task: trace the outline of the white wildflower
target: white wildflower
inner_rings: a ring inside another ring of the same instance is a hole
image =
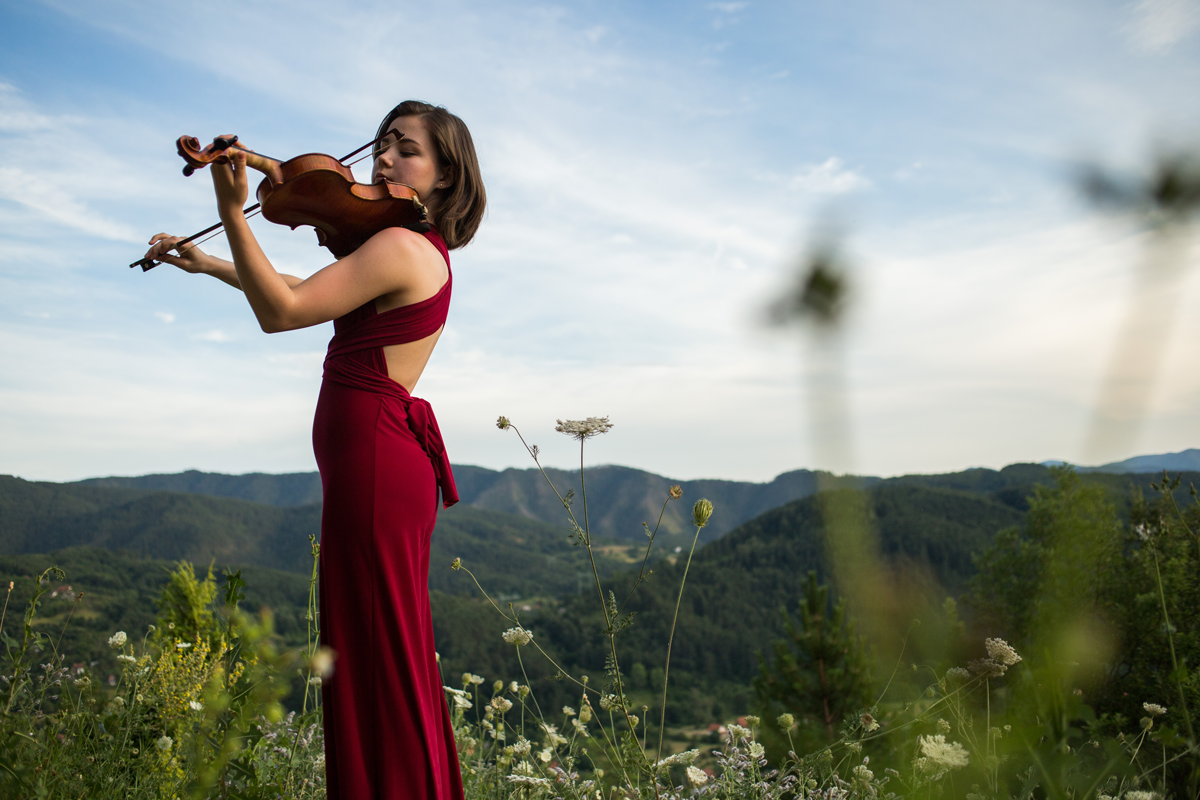
[[[308,679],[308,685],[318,688],[322,687],[322,678],[319,676],[314,675]]]
[[[608,417],[590,417],[585,420],[557,420],[556,431],[570,436],[581,442],[588,438],[608,432],[613,426]]]
[[[188,702],[189,708],[194,711],[203,711],[203,705],[197,701],[193,700]]]
[[[552,785],[550,780],[543,778],[525,775],[520,775],[514,774],[506,777],[507,781],[512,784],[531,787],[548,787]]]
[[[467,672],[462,675],[462,682],[464,686],[469,685],[480,685],[484,683],[484,677]]]
[[[577,733],[585,737],[589,737],[590,735],[585,724],[581,722],[579,718],[572,718],[571,721]]]
[[[156,745],[157,748],[162,751],[168,751],[172,746],[174,740],[170,737],[164,735],[157,740]]]
[[[871,713],[863,713],[860,717],[860,723],[864,731],[865,732],[870,733],[876,731],[880,726]]]
[[[569,706],[563,706],[562,710],[564,715],[569,716],[567,717],[573,716],[576,714],[575,710]]]
[[[509,685],[508,690],[512,693],[518,693],[520,686],[516,681],[511,681]]]
[[[567,744],[567,739],[559,734],[556,726],[548,723],[542,725],[544,731],[548,742],[551,747]]]
[[[621,707],[620,699],[614,694],[606,694],[601,697],[599,702],[600,706],[603,710],[610,711]]]
[[[874,774],[865,764],[861,764],[854,767],[852,771],[855,781],[865,786],[869,785],[874,778]]]
[[[502,638],[506,643],[518,646],[528,645],[533,639],[533,633],[522,627],[515,627],[509,629],[502,634]]]
[[[735,741],[742,738],[749,738],[750,734],[749,729],[737,724],[731,724],[727,727],[732,740]]]
[[[947,680],[959,682],[966,681],[970,676],[970,672],[966,669],[959,667],[953,667],[946,671],[945,677]]]
[[[1154,703],[1143,703],[1144,710],[1153,716],[1157,716],[1165,714],[1167,710],[1165,707]]]
[[[749,756],[756,760],[763,758],[765,751],[764,746],[758,742],[751,742],[748,747]]]
[[[192,647],[192,643],[184,642],[177,642],[175,647],[180,650],[184,650]]]
[[[309,669],[311,673],[322,678],[328,678],[334,673],[334,663],[337,657],[336,652],[331,648],[324,646],[319,646],[311,657],[309,663]]]
[[[1009,645],[1003,639],[995,638],[990,638],[985,640],[985,646],[990,658],[1006,667],[1013,666],[1022,660],[1022,657]]]
[[[127,640],[127,634],[123,631],[118,631],[108,639],[108,645],[114,649],[119,649],[124,646]]]
[[[707,774],[702,770],[694,766],[688,766],[686,770],[686,774],[689,781],[695,786],[699,786],[707,782],[708,778]]]
[[[918,742],[922,753],[937,770],[941,772],[968,766],[969,762],[969,755],[962,745],[956,742],[946,742],[944,735],[939,734],[931,736],[918,736]]]
[[[117,660],[123,662],[133,664],[137,662],[137,660],[135,657],[128,655],[122,654],[117,656]]]
[[[1144,791],[1128,791],[1123,795],[1124,800],[1161,800],[1162,796],[1156,792]]]
[[[950,733],[951,729],[951,725],[947,720],[943,719],[938,719],[936,726],[938,733],[942,734],[946,734]]]
[[[519,737],[516,743],[512,747],[513,753],[518,756],[526,756],[532,751],[532,744],[523,737]]]
[[[655,763],[653,768],[656,769],[677,764],[692,764],[699,755],[699,749],[692,749],[673,754]]]
[[[547,747],[538,752],[538,759],[544,763],[549,763],[552,759],[554,755],[554,751],[549,747]]]
[[[498,696],[493,698],[490,702],[490,706],[498,712],[502,714],[507,712],[513,707],[513,703],[506,698]]]

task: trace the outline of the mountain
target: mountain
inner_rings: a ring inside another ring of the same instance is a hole
[[[675,480],[628,467],[600,466],[586,470],[589,519],[592,531],[596,536],[644,542],[643,521],[654,527],[670,485],[683,485],[684,501],[669,504],[663,516],[661,531],[667,538],[690,536],[690,511],[693,501],[706,496],[716,507],[711,523],[702,533],[703,541],[714,540],[743,522],[788,501],[812,495],[820,488],[873,485],[879,478],[847,476],[837,478],[827,473],[802,470],[785,473],[766,483],[708,479],[689,481]],[[171,491],[238,499],[286,508],[321,502],[320,476],[316,473],[226,475],[192,471],[175,474],[96,478],[69,484],[80,487]],[[539,470],[534,468],[497,471],[470,465],[456,465],[454,473],[462,505],[521,516],[564,527],[569,524],[562,504]],[[578,470],[545,470],[561,494],[575,490],[574,512],[582,525],[582,489]]]
[[[45,553],[66,548],[89,546],[138,554],[142,557],[172,561],[183,559],[202,565],[264,567],[308,576],[312,571],[312,559],[308,537],[319,535],[321,506],[279,507],[230,498],[172,491],[34,482],[0,475],[0,555]],[[591,570],[584,551],[569,544],[564,528],[525,517],[460,505],[440,513],[431,544],[430,588],[469,595],[478,592],[465,573],[449,571],[450,561],[461,557],[489,591],[507,596],[560,595],[576,592]],[[629,545],[603,542],[598,546],[597,567],[605,575],[634,561]]]
[[[1191,448],[1177,453],[1138,456],[1096,467],[1077,467],[1078,472],[1133,473],[1160,473],[1165,470],[1173,473],[1183,471],[1200,472],[1200,449]]]

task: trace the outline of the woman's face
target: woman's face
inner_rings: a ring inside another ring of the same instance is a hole
[[[443,171],[438,162],[436,149],[420,117],[399,117],[391,123],[387,136],[380,144],[378,153],[374,160],[372,182],[382,179],[411,186],[423,200],[428,199],[436,189],[443,188]]]

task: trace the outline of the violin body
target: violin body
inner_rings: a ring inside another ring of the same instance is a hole
[[[339,259],[352,253],[376,233],[388,227],[405,227],[422,233],[430,230],[425,207],[412,186],[381,180],[370,185],[356,182],[350,169],[333,156],[316,153],[306,154],[284,161],[267,158],[247,150],[247,165],[266,175],[255,191],[264,217],[269,221],[295,228],[306,224],[317,231],[318,242]],[[220,138],[201,150],[197,138],[184,136],[177,139],[177,149],[186,162],[185,173],[212,163],[222,163],[228,160],[226,153],[237,137]]]

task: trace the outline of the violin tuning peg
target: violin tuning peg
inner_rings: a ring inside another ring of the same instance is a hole
[[[190,177],[194,173],[195,169],[192,165],[189,164],[184,166],[182,171],[184,176]]]

